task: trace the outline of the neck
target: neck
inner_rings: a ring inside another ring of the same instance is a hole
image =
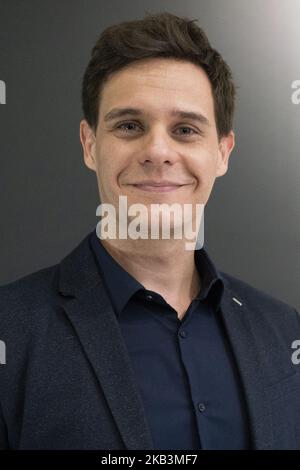
[[[111,256],[129,273],[136,279],[147,289],[160,293],[166,300],[178,305],[189,303],[195,296],[199,292],[201,283],[194,259],[194,250],[186,250],[185,245],[185,240],[179,239],[166,240],[162,239],[154,240],[149,239],[145,240],[141,239],[135,240],[129,239],[123,240],[101,239],[101,243]]]

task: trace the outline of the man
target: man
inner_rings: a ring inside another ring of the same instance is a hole
[[[0,288],[0,333],[6,347],[6,364],[1,366],[0,397],[1,408],[0,437],[1,448],[24,449],[295,449],[300,447],[300,368],[292,359],[292,343],[300,337],[299,315],[294,309],[245,283],[217,270],[204,248],[186,250],[186,237],[153,238],[117,237],[102,238],[95,229],[59,264],[39,271]],[[230,154],[234,146],[233,118],[235,89],[229,68],[217,51],[212,49],[204,33],[193,21],[164,13],[107,28],[97,41],[84,76],[82,94],[84,117],[80,124],[80,135],[86,166],[96,172],[101,203],[115,207],[117,229],[120,225],[119,200],[125,196],[129,208],[138,202],[150,212],[154,204],[206,205],[216,178],[226,174]],[[180,223],[173,217],[171,221],[171,234]]]

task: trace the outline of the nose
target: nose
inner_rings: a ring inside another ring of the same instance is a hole
[[[142,150],[139,159],[140,163],[144,166],[161,166],[166,164],[171,165],[177,162],[179,157],[177,152],[175,148],[175,143],[168,134],[166,130],[161,127],[157,127],[149,131],[143,140],[142,146]]]

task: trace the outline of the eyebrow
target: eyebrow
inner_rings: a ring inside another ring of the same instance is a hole
[[[210,127],[210,122],[206,117],[200,113],[196,112],[183,110],[175,108],[170,111],[170,116],[179,118],[184,119],[191,119],[197,121],[201,124]],[[133,116],[139,117],[143,115],[142,109],[134,108],[127,107],[125,108],[114,108],[104,116],[104,122],[107,122],[117,118],[123,117],[128,115]]]

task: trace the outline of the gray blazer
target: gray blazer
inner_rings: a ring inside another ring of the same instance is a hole
[[[6,347],[6,363],[0,364],[0,449],[137,449],[152,450],[153,443],[129,357],[118,323],[89,246],[88,236],[58,264],[38,271],[0,288],[0,339]],[[300,366],[292,362],[292,342],[300,338],[300,318],[298,313],[288,305],[223,272],[219,272],[225,285],[221,306],[221,312],[241,377],[250,419],[252,449],[300,449]]]

